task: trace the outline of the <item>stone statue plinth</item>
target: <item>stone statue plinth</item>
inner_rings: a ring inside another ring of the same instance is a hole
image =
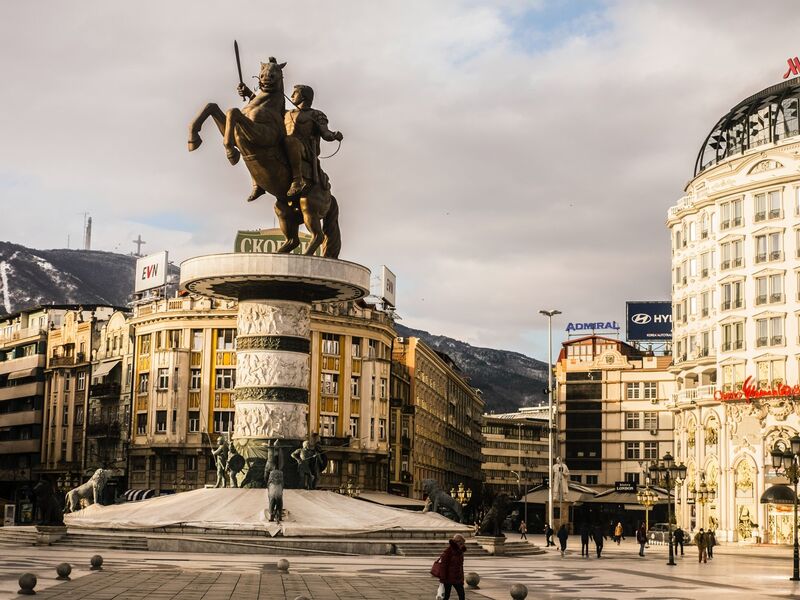
[[[40,546],[49,546],[58,541],[66,535],[67,531],[67,527],[63,525],[42,525],[36,524],[36,540],[35,545]]]
[[[340,260],[293,254],[253,254],[235,253],[204,256],[187,260],[181,264],[181,287],[188,291],[216,298],[238,300],[234,429],[232,439],[236,450],[245,458],[275,459],[284,471],[286,488],[301,487],[294,468],[286,468],[293,462],[289,454],[308,438],[308,407],[310,376],[310,303],[340,302],[359,299],[369,292],[370,270],[360,265]]]
[[[506,538],[504,535],[498,536],[490,536],[476,535],[474,538],[477,543],[486,551],[491,555],[496,556],[505,555],[505,544]]]

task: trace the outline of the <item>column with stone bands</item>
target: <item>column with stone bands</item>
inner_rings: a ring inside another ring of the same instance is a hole
[[[241,301],[239,305],[237,341],[237,366],[235,394],[236,413],[233,439],[237,441],[274,439],[297,440],[306,439],[308,432],[307,417],[308,409],[310,354],[310,305],[303,302],[266,300],[262,301]]]

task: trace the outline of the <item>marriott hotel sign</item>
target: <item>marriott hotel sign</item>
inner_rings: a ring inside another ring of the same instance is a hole
[[[752,376],[748,376],[745,381],[741,390],[725,391],[715,391],[714,398],[718,401],[722,402],[739,401],[743,400],[749,402],[755,399],[762,398],[791,397],[800,396],[800,385],[777,385],[770,388],[759,388],[754,385],[754,380]]]

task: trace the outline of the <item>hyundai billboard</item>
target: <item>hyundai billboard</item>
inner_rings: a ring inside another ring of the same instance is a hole
[[[672,306],[670,301],[634,301],[626,303],[626,336],[628,341],[669,341],[672,337]]]

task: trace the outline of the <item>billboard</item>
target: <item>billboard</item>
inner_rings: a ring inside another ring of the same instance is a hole
[[[672,337],[672,306],[670,301],[628,301],[626,305],[626,336],[628,341],[670,341]]]
[[[381,268],[380,285],[381,283],[381,291],[380,295],[384,302],[384,304],[394,308],[396,305],[396,275],[384,265]]]
[[[168,255],[167,250],[141,258],[136,261],[135,280],[135,293],[164,286],[166,282]]]
[[[235,253],[276,253],[279,247],[283,245],[286,240],[286,238],[280,229],[274,228],[272,229],[250,231],[238,231],[235,239],[234,250]],[[299,232],[300,246],[293,251],[294,254],[304,254],[313,236],[303,232]],[[321,246],[314,254],[321,257]]]

